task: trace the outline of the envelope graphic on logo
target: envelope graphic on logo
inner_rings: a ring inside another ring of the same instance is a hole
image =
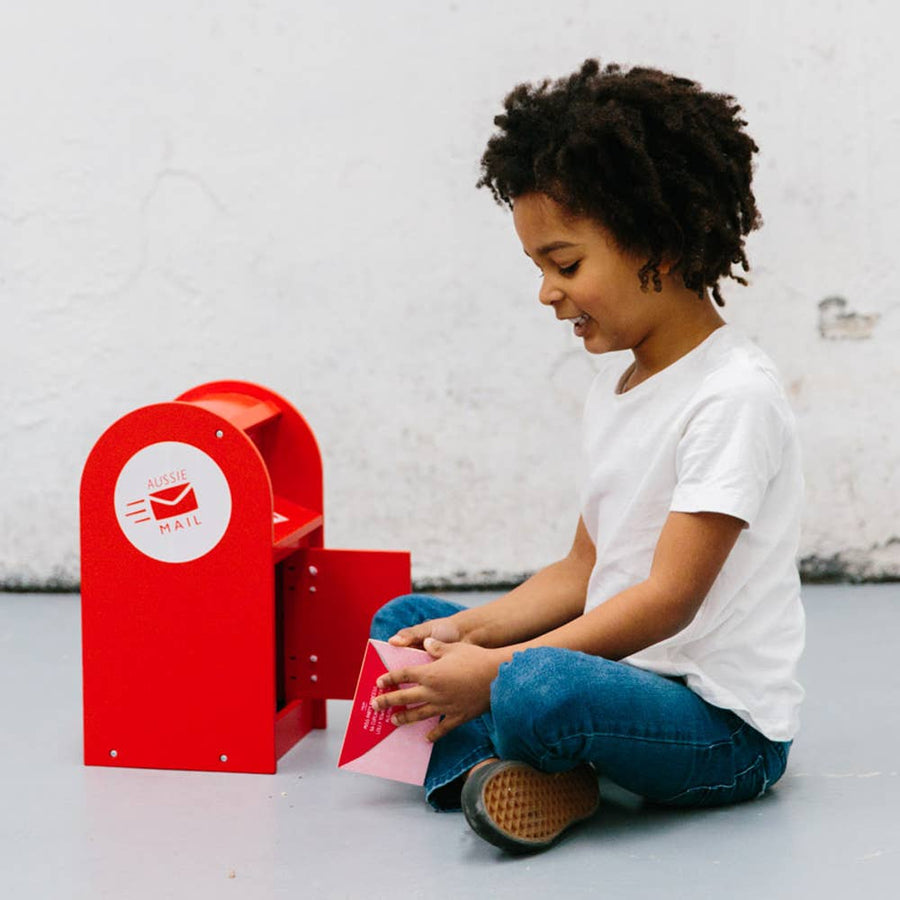
[[[198,505],[192,484],[188,483],[160,490],[149,494],[151,509],[155,518],[159,520],[187,514],[198,509]]]
[[[367,645],[338,764],[339,768],[418,785],[423,785],[433,746],[425,737],[438,724],[439,716],[401,726],[394,726],[389,719],[396,709],[376,711],[370,707],[371,699],[383,692],[376,686],[376,679],[388,671],[432,662],[430,655],[423,650],[395,647],[383,641],[370,640]]]

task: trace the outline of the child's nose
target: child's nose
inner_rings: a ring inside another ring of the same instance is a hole
[[[539,302],[549,306],[554,304],[563,300],[565,295],[561,289],[555,286],[546,279],[541,284],[539,292]]]

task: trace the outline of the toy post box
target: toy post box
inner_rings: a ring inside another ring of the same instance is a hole
[[[273,773],[278,759],[312,729],[326,727],[326,699],[351,699],[372,615],[387,599],[410,591],[410,558],[407,552],[342,550],[324,548],[322,466],[316,438],[301,415],[279,396],[262,387],[236,380],[199,385],[174,400],[137,409],[113,424],[100,438],[86,461],[81,486],[82,630],[85,764],[96,765]]]

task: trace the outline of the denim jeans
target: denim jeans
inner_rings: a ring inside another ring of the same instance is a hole
[[[547,773],[564,771],[589,761],[600,775],[655,804],[683,807],[715,806],[746,800],[761,795],[783,775],[791,742],[772,742],[730,711],[710,705],[678,680],[588,654],[559,648],[536,648],[514,654],[511,660],[502,664],[492,686],[489,712],[459,726],[435,743],[425,782],[426,798],[437,809],[458,809],[461,777],[478,762],[492,757],[523,761]],[[465,607],[425,595],[411,594],[394,599],[374,615],[371,637],[385,641],[402,628],[455,613]]]

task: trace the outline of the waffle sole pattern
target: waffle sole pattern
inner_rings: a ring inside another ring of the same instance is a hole
[[[462,791],[462,807],[470,826],[485,840],[509,852],[534,852],[552,846],[569,827],[593,815],[598,807],[599,795],[596,775],[589,766],[583,765],[565,773],[543,773],[523,763],[511,761],[500,761],[480,767],[467,779]]]

